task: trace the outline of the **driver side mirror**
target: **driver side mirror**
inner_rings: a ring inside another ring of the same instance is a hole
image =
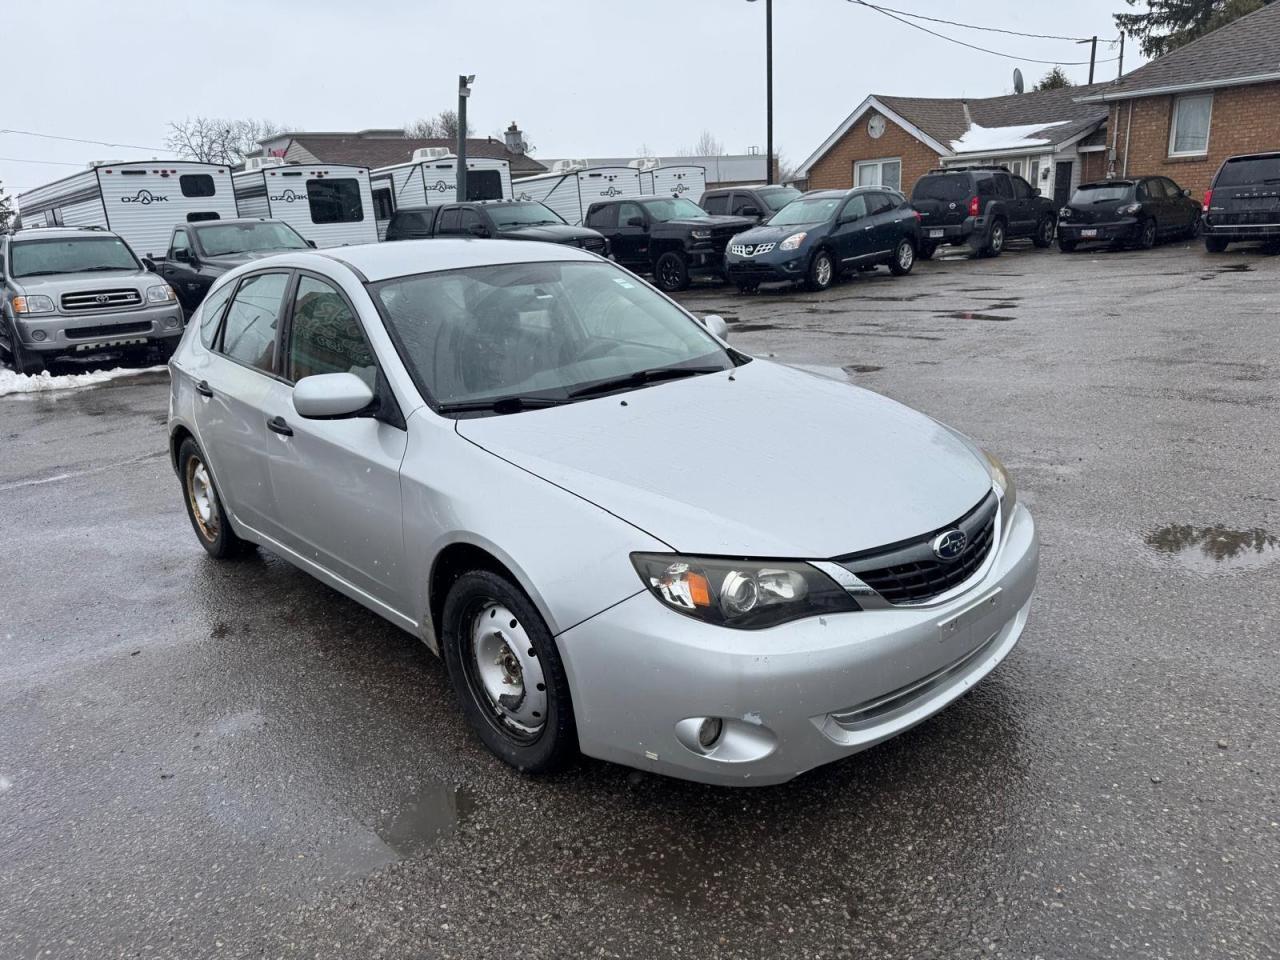
[[[473,224],[468,228],[468,232],[475,237],[489,237],[489,231],[487,227],[482,224]]]
[[[627,220],[626,225],[632,227],[644,227],[645,223],[643,217],[639,216],[633,216]]]
[[[179,249],[175,251],[173,256],[174,260],[186,263],[190,263],[192,259],[191,253],[189,249]]]
[[[701,321],[706,329],[714,336],[723,341],[727,341],[728,331],[728,326],[725,320],[719,315],[706,315]]]
[[[761,212],[756,206],[747,206],[742,209],[740,215],[750,217],[757,217],[761,216]]]
[[[148,254],[140,259],[146,271],[156,273],[157,271],[157,266],[153,258],[153,254]],[[2,269],[0,269],[0,276],[4,275]]]
[[[317,245],[315,241],[311,239],[307,239],[305,242],[309,248],[316,249]]]
[[[1183,188],[1181,191],[1181,196],[1190,198],[1191,192],[1189,188]]]
[[[310,419],[339,419],[353,417],[367,410],[373,404],[375,396],[371,388],[359,377],[352,373],[319,374],[301,378],[293,388],[293,402],[295,409],[300,416]]]

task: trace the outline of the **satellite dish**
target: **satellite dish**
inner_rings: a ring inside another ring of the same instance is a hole
[[[1024,91],[1024,82],[1022,73],[1020,69],[1015,67],[1013,73],[1013,83],[1015,94],[1022,94]]]

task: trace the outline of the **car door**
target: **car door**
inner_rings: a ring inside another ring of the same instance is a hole
[[[461,222],[462,218],[462,208],[454,206],[443,208],[437,217],[436,236],[458,236],[462,234]]]
[[[758,222],[763,215],[761,204],[752,193],[745,191],[733,191],[729,211],[730,215],[755,218]]]
[[[174,289],[182,306],[188,313],[198,306],[208,288],[201,285],[197,276],[197,272],[192,263],[193,251],[189,232],[186,228],[180,227],[174,230],[169,249],[161,267],[160,274]]]
[[[1162,234],[1167,228],[1167,209],[1166,200],[1163,188],[1157,178],[1145,178],[1138,181],[1135,186],[1135,199],[1140,203],[1142,208],[1140,216],[1144,219],[1152,218],[1156,221],[1157,229],[1157,235]]]
[[[1019,176],[1011,175],[1009,178],[1013,193],[1013,204],[1010,218],[1012,231],[1021,236],[1027,236],[1034,232],[1037,220],[1036,213],[1035,194],[1034,190],[1026,180]]]
[[[848,198],[837,214],[830,242],[838,261],[837,267],[851,266],[872,255],[872,228],[869,220],[866,193],[859,193]]]
[[[629,268],[640,270],[648,269],[649,263],[649,230],[648,219],[640,204],[628,201],[616,203],[617,213],[616,239],[612,243],[612,249],[616,260]]]
[[[896,245],[899,231],[897,210],[898,204],[897,198],[885,191],[874,191],[866,194],[868,210],[868,231],[869,251],[873,254],[882,254],[892,251]]]
[[[461,208],[459,232],[463,237],[488,237],[492,235],[491,231],[484,218],[475,208]]]
[[[214,474],[215,481],[227,508],[238,520],[271,537],[278,534],[273,520],[272,495],[267,459],[267,402],[277,374],[278,334],[285,292],[291,280],[290,271],[267,271],[243,277],[213,336],[208,356],[193,372],[200,400],[196,404],[195,423],[197,436]]]
[[[357,310],[337,284],[319,275],[300,271],[289,297],[280,379],[273,381],[266,400],[266,420],[269,429],[268,460],[278,541],[295,553],[397,610],[407,610],[399,473],[408,438],[396,401],[383,379]],[[293,385],[304,377],[332,373],[355,373],[379,395],[377,412],[349,418],[317,420],[299,417],[292,401]]]
[[[1161,178],[1169,198],[1170,218],[1176,221],[1178,230],[1185,230],[1190,229],[1200,216],[1200,204],[1193,200],[1187,191],[1174,181],[1168,178]]]

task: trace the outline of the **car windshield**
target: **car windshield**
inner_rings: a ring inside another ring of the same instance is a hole
[[[72,237],[56,239],[26,240],[14,240],[11,245],[11,274],[16,278],[31,276],[67,274],[102,271],[141,271],[141,266],[127,245],[117,237]]]
[[[207,256],[215,257],[242,253],[275,250],[302,249],[307,248],[307,242],[288,224],[261,222],[256,223],[232,223],[198,227],[196,231],[201,248]]]
[[[508,404],[510,411],[639,387],[649,382],[730,369],[736,360],[693,319],[661,295],[613,264],[580,262],[535,262],[484,266],[401,277],[369,285],[371,291],[393,333],[399,350],[420,388],[444,412],[456,409]]]
[[[1131,198],[1133,187],[1131,182],[1082,184],[1071,196],[1070,204],[1074,206],[1088,206],[1099,203],[1121,201]]]
[[[1213,186],[1218,187],[1239,186],[1258,183],[1273,183],[1280,182],[1280,156],[1227,160]]]
[[[709,216],[706,211],[691,201],[683,198],[663,199],[646,201],[644,207],[652,220],[662,222],[676,219],[703,218]]]
[[[564,219],[540,202],[523,202],[490,206],[487,210],[498,227],[556,224],[565,224]]]
[[[961,175],[941,175],[939,176],[927,176],[918,181],[913,191],[912,200],[967,201],[971,195],[969,177]]]
[[[844,195],[836,196],[795,200],[778,212],[767,222],[771,225],[792,225],[824,222],[832,216],[837,208],[844,200]]]
[[[803,194],[798,190],[788,187],[767,191],[760,191],[759,196],[770,211],[778,211]]]

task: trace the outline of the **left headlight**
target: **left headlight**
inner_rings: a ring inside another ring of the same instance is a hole
[[[708,229],[693,229],[690,234],[691,238],[697,240],[709,240],[712,236],[712,231]]]
[[[172,287],[167,284],[161,284],[148,287],[146,300],[150,303],[167,303],[176,301],[176,295]]]
[[[803,618],[824,614],[859,611],[857,602],[832,579],[808,563],[788,561],[757,561],[664,554],[632,553],[631,560],[646,587],[669,609],[711,624],[740,629],[760,629]]]
[[[1016,488],[1012,476],[1000,460],[992,454],[984,450],[983,454],[987,462],[993,485],[1001,502],[1002,526],[1007,529],[1012,520],[1012,516],[1017,500]]]
[[[31,314],[52,313],[55,309],[54,302],[50,297],[43,295],[15,296],[11,302],[15,314]]]

